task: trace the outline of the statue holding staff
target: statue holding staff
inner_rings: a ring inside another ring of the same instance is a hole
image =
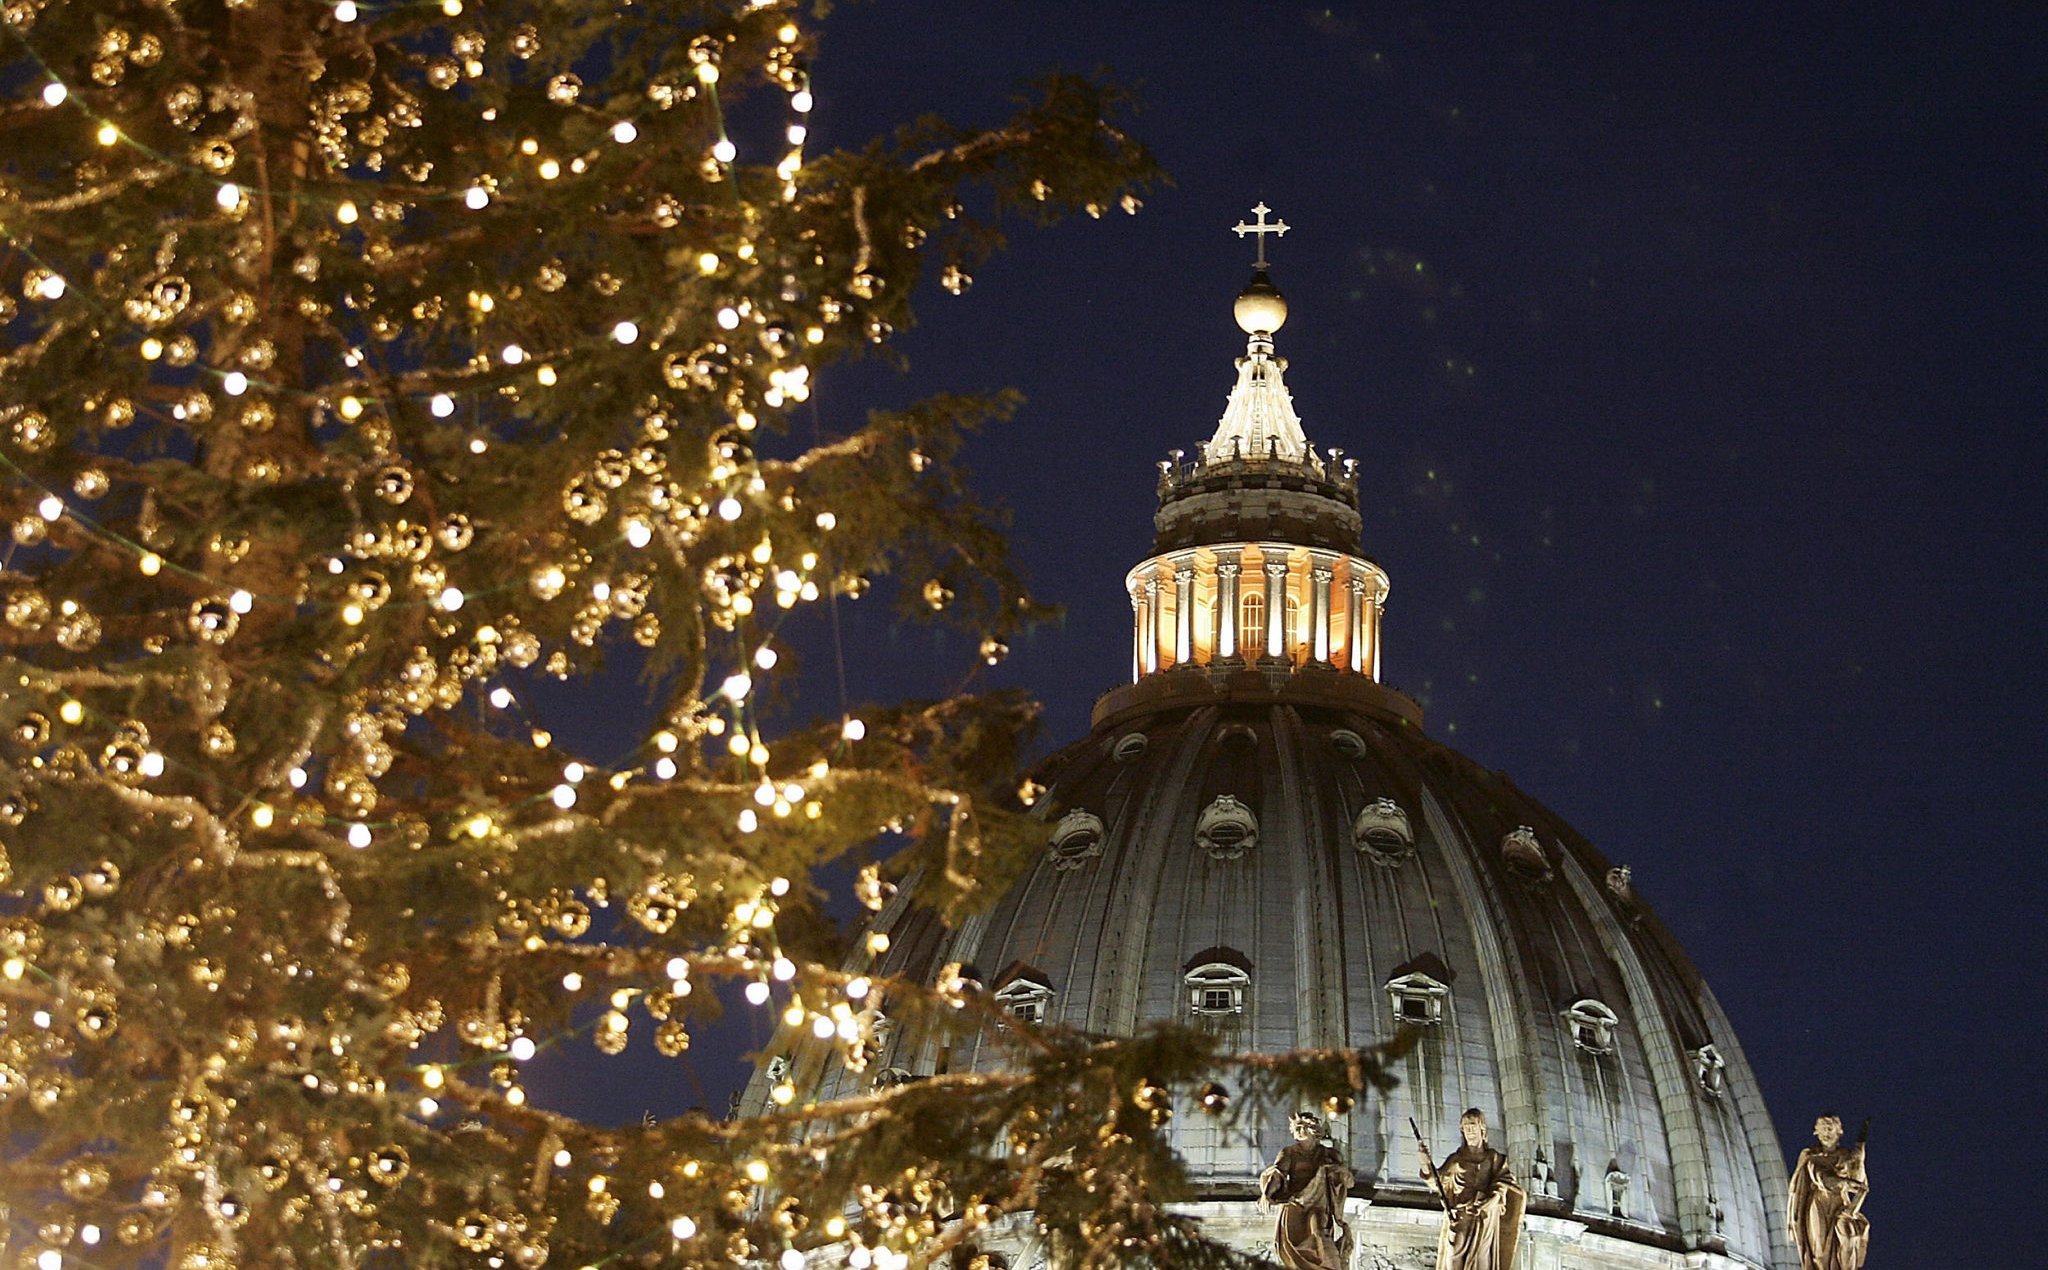
[[[1813,1126],[1817,1144],[1803,1149],[1790,1178],[1787,1216],[1788,1234],[1800,1254],[1801,1270],[1860,1270],[1868,1256],[1869,1222],[1860,1211],[1868,1190],[1866,1163],[1867,1119],[1853,1148],[1840,1146],[1843,1129],[1839,1116],[1823,1114]]]
[[[1507,1156],[1487,1145],[1485,1116],[1476,1108],[1467,1110],[1459,1120],[1464,1143],[1440,1164],[1434,1164],[1424,1143],[1417,1143],[1421,1174],[1435,1186],[1447,1212],[1439,1245],[1438,1270],[1514,1270],[1526,1194],[1508,1166]]]
[[[1349,1225],[1342,1220],[1343,1201],[1355,1177],[1331,1143],[1322,1137],[1323,1123],[1317,1115],[1304,1109],[1289,1118],[1294,1142],[1280,1151],[1274,1163],[1260,1176],[1260,1208],[1279,1206],[1274,1241],[1276,1258],[1290,1270],[1347,1270],[1353,1242]]]

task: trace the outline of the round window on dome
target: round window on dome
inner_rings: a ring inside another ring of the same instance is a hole
[[[1549,882],[1553,876],[1549,860],[1532,827],[1523,824],[1504,836],[1501,845],[1502,856],[1507,864],[1516,874],[1531,882]]]
[[[1332,746],[1341,756],[1352,759],[1364,759],[1367,755],[1367,747],[1362,737],[1356,732],[1346,729],[1340,729],[1332,732],[1329,739]]]
[[[1117,740],[1112,751],[1113,756],[1120,762],[1131,762],[1143,754],[1148,746],[1148,739],[1143,732],[1133,732],[1125,735]]]
[[[1256,847],[1258,840],[1258,821],[1252,810],[1230,794],[1221,794],[1198,817],[1196,828],[1197,842],[1212,859],[1224,861],[1239,859]]]
[[[1105,827],[1101,818],[1084,809],[1076,808],[1066,813],[1055,826],[1050,836],[1049,851],[1055,868],[1063,871],[1081,868],[1089,859],[1102,854]]]
[[[1354,846],[1375,863],[1391,867],[1399,864],[1413,853],[1414,843],[1411,823],[1406,812],[1390,798],[1381,797],[1368,804],[1359,814],[1353,825]]]

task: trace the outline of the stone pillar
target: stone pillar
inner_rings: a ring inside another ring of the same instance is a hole
[[[1218,586],[1217,614],[1218,622],[1216,656],[1222,658],[1236,656],[1240,617],[1239,606],[1239,576],[1242,568],[1238,561],[1221,561],[1217,564]]]
[[[1145,625],[1145,610],[1141,587],[1133,589],[1129,597],[1133,613],[1132,678],[1135,683],[1143,674],[1143,645]]]
[[[1330,629],[1331,621],[1331,585],[1334,575],[1330,559],[1316,559],[1312,568],[1313,590],[1311,616],[1312,657],[1317,663],[1329,663],[1331,651]]]
[[[1158,647],[1160,608],[1160,584],[1157,576],[1147,576],[1143,582],[1144,596],[1144,619],[1141,624],[1142,630],[1142,662],[1144,673],[1152,673],[1158,669]]]
[[[1371,677],[1376,682],[1381,682],[1381,620],[1383,615],[1382,598],[1377,595],[1372,598],[1368,612],[1370,625]]]
[[[1288,564],[1284,550],[1280,551],[1266,550],[1263,555],[1264,569],[1266,576],[1266,640],[1265,657],[1279,661],[1285,654],[1285,637],[1286,591]]]
[[[1173,660],[1176,665],[1186,664],[1192,659],[1194,607],[1194,569],[1192,563],[1183,561],[1174,566],[1175,591],[1177,602]]]
[[[1347,634],[1346,644],[1348,668],[1355,672],[1364,670],[1364,663],[1362,607],[1364,601],[1365,581],[1354,573],[1348,580]]]

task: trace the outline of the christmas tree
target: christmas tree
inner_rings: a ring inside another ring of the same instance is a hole
[[[695,1114],[624,1129],[583,1124],[528,1101],[519,1066],[544,1045],[620,1050],[636,1028],[679,1055],[721,981],[860,1067],[880,1013],[1005,1029],[975,985],[874,983],[859,943],[828,921],[819,870],[900,827],[909,846],[845,875],[871,908],[898,884],[951,913],[987,896],[1006,859],[1044,842],[1016,795],[1025,705],[1003,696],[864,709],[778,735],[762,721],[784,625],[880,579],[908,611],[965,624],[992,658],[1031,609],[995,524],[952,467],[962,427],[1005,412],[1004,400],[936,399],[805,446],[784,425],[825,368],[888,343],[922,277],[959,292],[1006,222],[1133,210],[1153,165],[1112,121],[1122,99],[1092,80],[1049,78],[998,127],[919,122],[856,152],[816,153],[805,143],[817,25],[797,5],[670,0],[4,0],[6,105],[0,108],[0,446],[12,543],[1,582],[0,1190],[12,1258],[31,1266],[552,1266],[842,1263],[885,1268],[973,1255],[976,1230],[1027,1213],[1072,1263],[1223,1258],[1166,1209],[1178,1173],[1161,1130],[1175,1102],[1249,1100],[1350,1095],[1377,1070],[1354,1053],[1237,1060],[1176,1029],[1114,1043],[1009,1021],[1013,1069],[946,1075],[823,1106],[779,1087],[775,1114],[733,1122]],[[538,677],[586,683],[609,656],[644,659],[659,721],[608,756],[564,754],[521,700]]]

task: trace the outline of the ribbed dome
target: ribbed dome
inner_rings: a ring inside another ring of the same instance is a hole
[[[1127,1035],[1155,1020],[1192,1020],[1222,1032],[1230,1048],[1263,1052],[1379,1045],[1412,1028],[1417,1042],[1395,1062],[1396,1090],[1362,1102],[1329,1130],[1357,1177],[1347,1208],[1362,1270],[1434,1264],[1438,1203],[1415,1172],[1410,1116],[1444,1149],[1466,1107],[1481,1108],[1528,1194],[1522,1265],[1610,1270],[1794,1266],[1784,1235],[1785,1168],[1765,1104],[1728,1021],[1690,961],[1620,867],[1512,783],[1426,736],[1417,704],[1377,682],[1384,573],[1352,552],[1356,530],[1315,509],[1352,510],[1354,491],[1236,479],[1294,472],[1299,463],[1232,459],[1162,467],[1159,554],[1133,571],[1134,681],[1098,702],[1090,734],[1041,765],[1045,853],[987,910],[952,928],[901,899],[875,919],[890,940],[880,971],[929,984],[952,962],[1017,1014],[1090,1032]],[[1202,1198],[1196,1205],[1210,1234],[1257,1252],[1273,1228],[1253,1211],[1257,1176],[1288,1138],[1284,1122],[1232,1139],[1204,1116],[1179,1116],[1173,1126]],[[889,1036],[869,1073],[855,1075],[816,1052],[785,1069],[810,1098],[851,1095],[872,1080],[1001,1066],[1005,1051],[979,1040],[951,1044],[906,1030]],[[1282,508],[1246,528],[1253,493]],[[1218,504],[1214,515],[1186,515],[1204,497]],[[760,1107],[765,1077],[748,1094]]]

